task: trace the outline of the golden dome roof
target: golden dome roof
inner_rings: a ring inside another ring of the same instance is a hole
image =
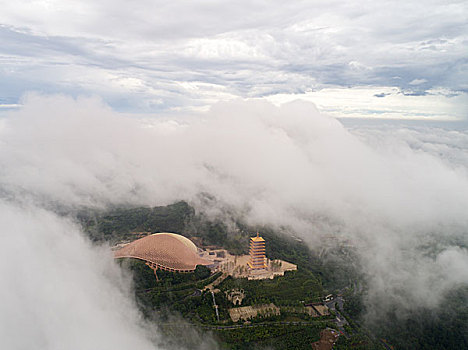
[[[212,262],[198,256],[198,250],[194,243],[185,237],[174,233],[156,233],[134,241],[128,244],[114,253],[114,258],[134,258],[155,264],[162,268],[185,271],[195,269],[197,265],[210,265]]]

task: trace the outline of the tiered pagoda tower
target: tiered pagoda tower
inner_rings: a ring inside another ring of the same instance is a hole
[[[265,240],[261,237],[257,231],[257,237],[250,237],[250,247],[249,251],[250,255],[250,260],[248,263],[249,269],[253,270],[267,269],[266,261],[265,252]]]

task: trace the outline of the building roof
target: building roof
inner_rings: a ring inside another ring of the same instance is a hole
[[[255,237],[251,237],[250,239],[255,242],[265,242],[265,241],[260,235],[259,237],[259,233],[257,231],[257,236]]]
[[[211,261],[199,257],[197,248],[194,243],[185,237],[172,233],[157,233],[141,238],[130,243],[114,253],[114,258],[135,258],[156,264],[162,267],[177,270],[194,270],[197,265],[211,265]]]

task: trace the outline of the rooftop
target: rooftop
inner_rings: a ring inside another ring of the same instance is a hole
[[[165,268],[177,270],[194,270],[197,265],[209,265],[213,263],[206,259],[199,257],[197,248],[194,243],[184,236],[172,233],[156,233],[134,241],[128,244],[114,253],[114,258],[134,258],[153,263]]]
[[[255,242],[265,242],[265,241],[260,235],[259,237],[259,233],[257,231],[257,236],[255,237],[251,237],[250,239]]]

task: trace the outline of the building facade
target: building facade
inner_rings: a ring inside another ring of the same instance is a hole
[[[252,270],[259,270],[267,268],[266,262],[265,249],[265,240],[261,237],[257,231],[257,237],[250,237],[250,247],[249,251],[250,255],[250,260],[248,263],[249,268]]]

